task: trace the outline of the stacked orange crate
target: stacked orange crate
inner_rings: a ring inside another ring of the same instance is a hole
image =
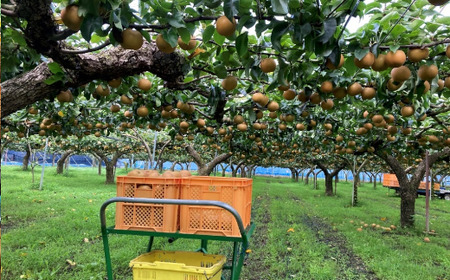
[[[163,232],[176,232],[178,229],[178,205],[171,205],[132,203],[117,203],[115,229],[136,230],[145,230]],[[147,177],[117,176],[117,196],[121,197],[142,198],[171,199],[179,199],[180,193],[180,188],[181,178]]]
[[[211,177],[201,176],[194,176],[182,178],[181,189],[181,199],[196,200],[215,200],[224,202],[235,208],[241,217],[244,227],[246,227],[250,224],[252,195],[252,179]],[[226,210],[217,207],[197,206],[191,206],[183,205],[180,209],[180,233],[232,236],[240,236],[239,228],[232,214]]]
[[[397,178],[395,174],[383,174],[383,186],[388,187],[399,187],[399,184]]]

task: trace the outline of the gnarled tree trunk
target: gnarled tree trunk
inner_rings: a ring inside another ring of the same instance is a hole
[[[95,154],[99,157],[105,162],[106,170],[106,179],[105,184],[114,184],[115,182],[115,166],[118,160],[123,153],[122,151],[117,151],[110,160],[106,155],[99,151],[94,151]]]
[[[329,196],[333,196],[333,177],[337,176],[338,174],[345,166],[346,165],[342,164],[338,167],[334,169],[331,173],[329,172],[327,166],[325,166],[322,162],[318,161],[313,162],[317,165],[324,174],[325,176],[325,195]]]
[[[187,145],[186,150],[193,159],[196,164],[197,164],[198,168],[198,175],[201,176],[209,176],[214,169],[216,165],[227,160],[227,159],[231,157],[231,153],[226,153],[219,155],[213,159],[208,163],[204,163],[203,159],[200,156],[195,149],[191,145]]]
[[[400,187],[401,207],[401,214],[400,221],[402,227],[410,227],[414,226],[415,204],[417,193],[421,181],[425,174],[426,170],[425,160],[422,160],[409,179],[406,170],[396,158],[381,151],[375,153],[388,164],[396,175]],[[450,148],[447,147],[442,150],[428,156],[428,161],[430,168],[437,161],[443,158],[450,156]]]
[[[66,159],[74,152],[71,150],[67,150],[64,154],[63,153],[57,162],[57,174],[63,174],[64,169],[64,165],[66,161]]]

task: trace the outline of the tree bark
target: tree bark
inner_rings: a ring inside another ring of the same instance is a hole
[[[338,174],[345,166],[346,165],[342,164],[338,167],[335,168],[331,173],[329,172],[327,167],[323,163],[319,161],[315,161],[314,163],[320,168],[321,172],[323,172],[325,176],[325,195],[328,196],[333,196],[333,177],[337,176]]]
[[[105,184],[113,184],[115,183],[114,170],[114,164],[111,162],[107,162],[106,165],[106,179]]]
[[[305,176],[305,184],[308,185],[309,183],[309,178],[310,174],[314,172],[315,166],[313,167],[311,167],[307,174]]]
[[[172,171],[176,170],[175,169],[176,164],[180,163],[178,161],[174,161],[170,169]]]
[[[190,156],[191,156],[198,167],[198,175],[201,176],[209,176],[214,169],[216,165],[227,160],[227,159],[231,157],[231,154],[227,153],[226,153],[219,155],[213,159],[208,163],[205,163],[195,149],[191,145],[187,145],[186,150]]]
[[[381,151],[375,153],[388,164],[396,175],[399,183],[401,202],[401,213],[400,222],[402,227],[410,227],[414,226],[415,204],[417,193],[421,181],[425,174],[426,169],[425,160],[422,161],[415,170],[410,179],[408,179],[408,175],[405,169],[397,159],[391,155],[385,154]],[[429,155],[428,160],[430,169],[436,161],[450,156],[450,148],[447,147],[442,150],[433,154]]]
[[[226,170],[228,166],[229,165],[225,165],[225,167],[222,163],[220,164],[222,171],[222,177],[225,177],[226,175]]]
[[[319,174],[323,171],[318,171],[320,172],[313,172],[314,176],[314,182],[313,186],[314,184],[314,189],[316,190],[318,189],[317,178],[318,174]]]
[[[252,178],[254,169],[255,167],[255,165],[250,165],[248,168],[247,178]]]
[[[245,178],[246,176],[246,169],[245,165],[242,165],[240,169],[241,171],[241,175],[240,173],[241,177],[241,178]]]
[[[98,159],[98,175],[101,175],[102,171],[102,161],[99,157]]]
[[[295,180],[295,174],[296,170],[292,167],[290,168],[289,168],[291,172],[291,178],[294,182]]]
[[[360,174],[362,170],[368,161],[368,159],[365,159],[362,163],[357,169],[356,164],[357,162],[355,158],[353,165],[349,160],[348,163],[350,167],[351,165],[351,171],[353,176],[353,180],[352,199],[352,206],[356,206],[358,203],[358,188],[360,185]]]
[[[101,152],[96,150],[97,151],[93,151],[95,154],[105,162],[106,170],[106,179],[105,184],[114,184],[115,182],[115,166],[117,162],[120,157],[125,152],[119,151],[115,152],[115,153],[110,160],[105,154]]]
[[[74,152],[71,150],[67,150],[64,154],[63,153],[57,162],[57,174],[63,174],[64,169],[64,165],[66,161],[66,159]]]
[[[67,156],[67,159],[65,161],[65,169],[67,170],[69,168],[70,162],[70,154],[68,158]]]
[[[31,152],[30,150],[27,145],[26,149],[26,153],[23,159],[22,164],[22,170],[26,171],[27,170],[28,170],[29,163],[31,154]]]
[[[232,164],[230,164],[230,165],[232,169],[232,177],[237,177],[237,173],[240,168],[240,167],[244,162],[245,161],[240,161],[240,163],[239,161],[235,167],[234,168]]]
[[[162,160],[162,156],[164,152],[164,151],[167,146],[171,141],[172,140],[169,140],[165,142],[161,148],[159,152],[158,159],[156,161],[155,168],[156,170],[159,163],[160,165],[160,172],[162,172],[163,164]],[[151,170],[153,167],[154,166],[150,166]],[[189,170],[188,168],[187,170]]]

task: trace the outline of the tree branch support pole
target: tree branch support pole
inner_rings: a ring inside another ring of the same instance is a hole
[[[153,152],[152,154],[150,166],[152,167],[153,165],[154,160],[155,156],[156,147],[157,141],[157,137],[158,133],[159,132],[155,131],[155,135],[153,148]],[[155,163],[155,168],[156,170],[157,166]]]
[[[48,145],[48,136],[46,139],[45,149],[44,150],[43,161],[41,174],[39,190],[41,191],[43,187],[44,172],[46,160]]]
[[[427,150],[426,152],[425,158],[426,170],[426,206],[425,204],[426,210],[426,233],[429,233],[429,212],[430,194],[430,185],[429,178],[430,174],[429,163],[429,157],[428,159],[429,154]]]

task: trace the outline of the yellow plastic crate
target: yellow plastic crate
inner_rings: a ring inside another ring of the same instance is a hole
[[[133,270],[133,280],[208,280],[221,280],[222,268],[226,261],[226,257],[221,255],[212,255],[199,252],[169,251],[160,251],[156,250],[149,253],[144,254],[130,261],[130,266]]]

